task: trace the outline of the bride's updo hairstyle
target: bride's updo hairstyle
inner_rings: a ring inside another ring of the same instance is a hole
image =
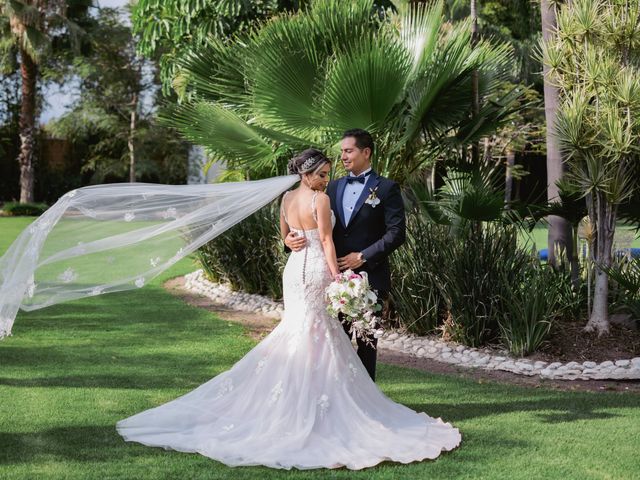
[[[314,173],[330,161],[321,151],[313,148],[310,148],[303,151],[299,154],[291,159],[288,166],[290,174],[296,174],[301,175]]]

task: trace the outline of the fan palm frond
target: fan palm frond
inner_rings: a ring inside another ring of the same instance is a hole
[[[161,120],[165,123],[178,129],[188,139],[196,144],[201,145],[214,157],[218,160],[225,160],[234,166],[251,164],[262,167],[271,164],[275,154],[271,143],[267,141],[243,119],[231,111],[217,104],[203,101],[179,106],[167,110]]]
[[[407,4],[394,15],[374,9],[373,1],[316,0],[296,14],[282,14],[259,26],[245,37],[236,37],[227,42],[211,41],[201,49],[194,48],[180,64],[181,72],[175,83],[184,92],[187,103],[199,99],[212,100],[219,106],[236,114],[231,124],[238,128],[245,121],[244,128],[260,138],[260,154],[251,157],[278,161],[278,155],[263,157],[268,142],[272,151],[311,145],[331,151],[343,130],[359,127],[373,131],[377,142],[376,169],[401,181],[443,149],[452,147],[445,139],[459,133],[458,142],[473,139],[494,129],[508,118],[516,92],[486,104],[474,123],[469,123],[472,72],[477,70],[482,98],[495,98],[499,83],[509,71],[510,49],[483,41],[472,47],[469,21],[445,25],[442,0],[428,6]],[[206,129],[202,129],[196,137],[204,137]],[[209,149],[213,152],[214,142],[208,141]],[[220,146],[225,159],[229,152]],[[178,120],[184,128],[185,117]]]
[[[283,16],[272,21],[259,32],[254,44],[260,53],[249,60],[247,67],[247,75],[251,85],[252,103],[258,119],[264,125],[290,133],[305,136],[313,136],[323,121],[315,102],[317,85],[323,76],[322,58],[324,58],[322,41],[308,27],[309,22],[297,16]]]
[[[499,187],[497,171],[487,166],[482,166],[470,172],[454,171],[449,171],[445,180],[445,184],[440,192],[440,205],[450,216],[469,221],[495,221],[501,219],[504,208],[503,192]]]
[[[405,85],[411,66],[409,56],[403,46],[393,39],[382,36],[371,40],[367,39],[350,52],[335,59],[328,70],[323,95],[323,114],[328,128],[339,132],[352,128],[363,128],[375,133],[383,129],[393,107],[402,99]]]
[[[240,40],[227,44],[216,38],[211,37],[204,46],[197,46],[184,53],[177,63],[179,72],[177,76],[179,80],[184,77],[185,85],[196,91],[199,96],[207,100],[217,101],[238,106],[244,106],[248,101],[245,82],[243,77],[244,73],[244,63],[243,58],[246,54],[247,43]]]
[[[525,103],[518,105],[518,101],[521,96],[521,92],[518,87],[514,87],[500,98],[496,100],[489,100],[483,104],[476,116],[469,116],[461,122],[454,138],[458,144],[465,145],[477,141],[481,138],[494,132],[506,122],[515,113],[529,107],[532,103]]]
[[[314,32],[322,39],[326,52],[333,53],[345,53],[358,44],[362,38],[377,30],[379,21],[373,14],[374,10],[374,0],[345,1],[341,0],[315,0],[307,13],[309,32]]]
[[[606,273],[625,293],[622,303],[632,314],[635,319],[640,321],[640,258],[625,259],[611,267],[602,268]]]
[[[439,0],[428,6],[422,3],[413,3],[400,10],[398,19],[399,27],[399,38],[411,58],[412,67],[411,76],[422,70],[425,62],[433,52],[436,47],[438,40],[438,36],[442,23],[444,6],[442,0]]]
[[[422,216],[434,223],[442,225],[450,225],[451,222],[440,206],[436,194],[433,190],[431,183],[418,177],[408,181],[404,189],[405,198],[409,206],[418,208]]]

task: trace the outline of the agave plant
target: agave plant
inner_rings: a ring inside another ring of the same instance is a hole
[[[364,128],[375,134],[377,148],[373,166],[381,173],[399,180],[405,179],[453,144],[470,144],[505,122],[519,93],[514,91],[496,98],[499,85],[509,74],[512,52],[508,45],[494,45],[483,39],[472,46],[470,25],[466,20],[453,24],[445,21],[442,0],[429,4],[398,2],[396,12],[380,12],[370,0],[346,2],[337,0],[316,0],[301,12],[283,14],[228,42],[212,39],[203,47],[195,48],[182,58],[173,84],[182,101],[166,121],[180,129],[188,139],[204,146],[213,160],[224,160],[233,168],[249,168],[253,175],[283,173],[290,152],[313,145],[332,152],[345,129]],[[473,70],[478,72],[480,97],[486,100],[477,115],[471,115]]]

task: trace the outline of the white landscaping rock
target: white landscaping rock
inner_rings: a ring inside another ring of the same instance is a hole
[[[458,364],[470,368],[479,368],[487,370],[500,370],[528,376],[537,375],[543,378],[568,380],[613,379],[640,379],[640,357],[607,361],[598,363],[592,361],[560,363],[556,362],[531,361],[527,359],[510,357],[504,350],[479,349],[444,341],[435,336],[423,337],[405,334],[398,331],[384,332],[379,341],[379,346],[400,353],[430,358],[446,363]],[[284,313],[284,305],[262,296],[232,291],[228,285],[214,283],[207,280],[202,269],[185,275],[184,288],[201,294],[228,307],[247,312],[256,312],[275,319],[281,319]]]

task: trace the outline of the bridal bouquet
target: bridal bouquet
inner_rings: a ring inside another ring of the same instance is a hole
[[[369,343],[372,336],[376,338],[383,332],[376,327],[377,319],[374,314],[383,308],[377,303],[377,295],[370,287],[367,272],[354,273],[351,269],[342,273],[327,287],[326,292],[328,304],[326,309],[330,315],[336,317],[341,313],[343,317],[342,322],[350,325],[349,333],[355,337],[359,337]]]

